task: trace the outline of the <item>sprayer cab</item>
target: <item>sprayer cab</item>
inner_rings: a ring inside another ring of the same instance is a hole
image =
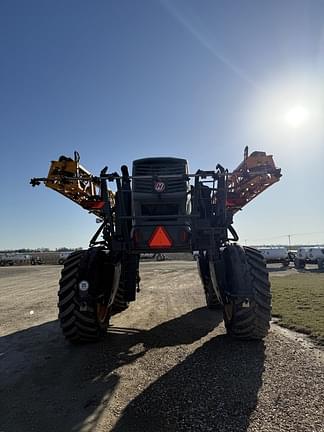
[[[152,158],[140,159],[133,162],[132,175],[133,179],[132,192],[132,213],[133,217],[132,232],[133,246],[135,250],[144,251],[148,249],[159,252],[170,251],[188,251],[190,247],[190,226],[189,217],[191,212],[190,187],[188,173],[188,165],[185,159],[161,157],[162,158]]]

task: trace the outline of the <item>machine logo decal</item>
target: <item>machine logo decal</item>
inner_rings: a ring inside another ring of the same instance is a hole
[[[161,181],[158,181],[154,183],[154,188],[156,192],[164,192],[165,190],[165,183]]]

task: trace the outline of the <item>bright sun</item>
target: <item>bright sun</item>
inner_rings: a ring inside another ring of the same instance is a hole
[[[298,128],[304,125],[308,121],[309,117],[309,111],[304,107],[300,105],[296,105],[291,108],[286,112],[285,116],[285,120],[288,125],[293,128]]]

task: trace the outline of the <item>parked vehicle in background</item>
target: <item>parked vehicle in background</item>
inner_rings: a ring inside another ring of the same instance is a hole
[[[155,260],[158,261],[164,261],[166,258],[165,254],[159,253],[158,252],[155,256]]]
[[[164,261],[166,258],[165,254],[159,253],[142,253],[140,256],[140,258],[146,260],[144,259],[149,259],[159,261]]]
[[[0,257],[0,265],[2,266],[11,265],[9,266],[16,265],[27,265],[31,264],[32,265],[41,264],[43,263],[40,257],[38,256],[33,256],[28,254],[16,253],[12,253],[8,254],[2,254]]]
[[[266,247],[262,248],[257,248],[261,253],[265,260],[267,264],[277,263],[281,263],[283,266],[287,267],[291,261],[291,257],[289,253],[287,248],[283,247]]]
[[[5,254],[4,254],[0,256],[0,266],[4,266],[8,265],[11,266],[15,263],[14,262],[12,258],[12,256]]]
[[[309,249],[308,254],[308,262],[312,264],[317,264],[319,269],[324,270],[324,248],[322,247],[313,247]]]
[[[30,259],[30,264],[33,265],[42,265],[43,263],[43,261],[40,256],[32,256]]]
[[[199,251],[194,251],[192,252],[193,258],[196,262],[197,261],[199,257]]]
[[[295,267],[298,269],[304,269],[306,264],[317,264],[319,269],[320,269],[324,270],[324,248],[322,247],[313,247],[305,248],[307,247],[302,247],[298,249],[295,260]]]
[[[307,259],[307,255],[309,248],[303,247],[299,247],[301,248],[298,248],[294,262],[295,268],[298,269],[302,269],[305,267]]]
[[[68,251],[66,252],[61,252],[59,255],[58,260],[58,264],[60,265],[64,264],[64,263],[69,256],[72,252],[73,251]]]

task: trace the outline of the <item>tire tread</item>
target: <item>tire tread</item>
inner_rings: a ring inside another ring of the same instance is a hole
[[[233,301],[232,310],[232,319],[227,320],[224,312],[225,325],[230,335],[240,339],[263,339],[267,334],[270,326],[271,314],[271,296],[269,278],[265,262],[261,254],[255,249],[248,247],[242,249],[237,246],[229,246],[229,248],[235,248],[235,254],[240,257],[240,262],[235,261],[235,265],[239,265],[240,269],[233,269],[233,271],[238,271],[242,273],[242,282],[238,290],[237,298]],[[239,291],[243,288],[244,293],[249,292],[249,307],[243,307],[244,295],[240,298]]]
[[[80,263],[84,255],[85,251],[77,251],[69,256],[64,263],[64,267],[61,273],[61,278],[59,284],[60,288],[58,294],[59,320],[62,331],[66,339],[73,343],[80,343],[98,340],[101,336],[103,332],[96,318],[95,312],[95,308],[90,308],[86,311],[80,311],[80,305],[77,296],[78,285],[77,283]]]

